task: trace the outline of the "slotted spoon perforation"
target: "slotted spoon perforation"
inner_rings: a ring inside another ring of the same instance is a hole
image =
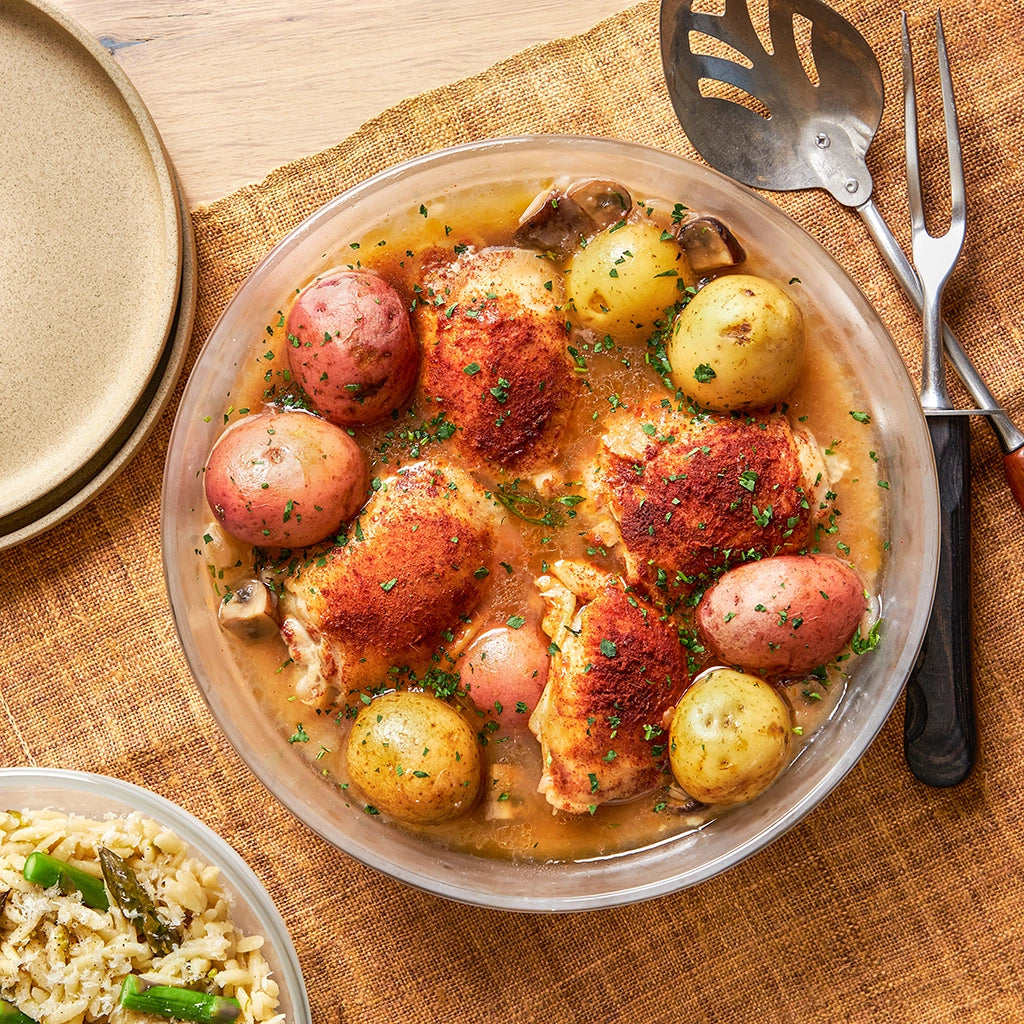
[[[871,196],[871,177],[863,160],[882,114],[883,90],[880,70],[868,45],[859,34],[842,33],[835,12],[814,0],[772,0],[768,10],[772,52],[765,50],[745,3],[728,0],[722,15],[695,11],[689,3],[663,3],[663,45],[671,95],[679,117],[693,145],[704,159],[749,186],[785,191],[823,186],[844,205],[858,205]],[[753,97],[771,113],[768,119],[731,99],[707,94],[702,82],[721,82]],[[719,40],[751,61],[749,68],[725,57],[695,52],[691,32]],[[806,73],[794,21],[799,16],[810,29],[810,57],[819,79],[816,85]]]

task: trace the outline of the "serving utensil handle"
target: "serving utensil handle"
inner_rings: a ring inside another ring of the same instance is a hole
[[[907,765],[918,780],[935,787],[953,787],[967,778],[975,764],[977,747],[971,658],[970,483],[969,418],[938,413],[927,416],[940,482],[940,551],[937,589],[923,648],[907,684],[904,730],[904,746]]]
[[[916,272],[873,201],[869,199],[856,209],[881,253],[906,294],[920,312],[923,304],[923,293]],[[946,355],[977,406],[982,409],[999,409],[999,403],[986,385],[957,338],[947,324],[942,322],[942,335]],[[1002,410],[985,416],[997,435],[1004,453],[1010,455],[1024,448],[1024,435]],[[1018,504],[1024,508],[1024,488],[1016,485],[1015,474],[1020,471],[1015,461],[1008,459],[1003,463],[1010,488]]]
[[[1011,491],[1019,505],[1024,509],[1024,446],[1013,451],[1006,453],[1003,458],[1004,474]]]

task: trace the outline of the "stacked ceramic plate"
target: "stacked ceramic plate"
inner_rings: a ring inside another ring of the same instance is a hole
[[[194,255],[190,224],[175,176],[148,111],[118,65],[96,39],[52,6],[28,0],[6,0],[0,7],[0,388],[0,551],[37,535],[88,503],[122,470],[151,431],[170,397],[186,356],[195,303]]]

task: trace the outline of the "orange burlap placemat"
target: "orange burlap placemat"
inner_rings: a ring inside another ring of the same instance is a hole
[[[190,677],[177,642],[165,594],[159,551],[159,486],[173,408],[124,474],[92,504],[46,535],[0,556],[0,762],[102,771],[149,787],[185,806],[225,836],[251,864],[280,907],[300,954],[317,1023],[549,1022],[583,1024],[654,1022],[1015,1021],[1023,1015],[1024,868],[1024,699],[1018,664],[1024,641],[1024,583],[1017,565],[1024,540],[1024,515],[1008,498],[995,438],[982,422],[972,424],[975,654],[982,758],[971,780],[950,792],[927,789],[909,776],[902,759],[901,706],[858,766],[825,803],[782,839],[731,872],[694,889],[641,905],[575,916],[524,916],[464,907],[406,888],[350,860],[276,808],[221,736]],[[580,37],[534,48],[464,82],[410,99],[376,118],[337,147],[279,169],[262,182],[194,212],[200,291],[192,357],[232,293],[276,241],[322,202],[384,166],[453,143],[506,133],[565,132],[629,138],[693,157],[665,94],[658,53],[658,4],[647,0]],[[1024,123],[1018,88],[1024,53],[1013,5],[985,8],[959,0],[943,13],[955,65],[970,193],[970,241],[948,297],[948,313],[966,347],[1015,420],[1024,423],[1024,343],[1017,286],[1024,255],[1024,177],[1020,172]],[[770,197],[815,236],[855,278],[881,313],[915,375],[919,364],[917,322],[857,219],[819,192]],[[884,0],[844,0],[838,4],[880,54],[890,103],[870,156],[879,206],[906,239],[896,9]],[[920,29],[931,18],[930,2],[907,0],[912,24]]]

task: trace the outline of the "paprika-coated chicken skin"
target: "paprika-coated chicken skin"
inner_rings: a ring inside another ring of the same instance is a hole
[[[670,402],[656,402],[617,414],[608,425],[587,475],[592,493],[614,519],[614,542],[621,540],[627,581],[649,587],[686,585],[701,573],[748,558],[801,550],[808,542],[816,526],[828,513],[825,464],[811,435],[793,431],[786,417],[779,413],[726,416],[694,415]]]
[[[495,504],[475,481],[460,469],[422,461],[383,481],[362,512],[346,543],[310,560],[287,581],[282,604],[282,632],[292,656],[305,672],[296,690],[301,699],[310,704],[323,703],[335,689],[343,700],[362,688],[382,685],[389,667],[427,662],[448,631],[457,630],[481,600],[495,552],[499,515]]]
[[[558,561],[536,582],[548,608],[542,626],[553,642],[547,683],[528,724],[541,745],[543,770],[539,789],[554,808],[572,813],[587,813],[606,801],[634,798],[655,789],[666,780],[667,716],[689,681],[686,656],[674,625],[628,588],[618,575],[606,574],[583,563]]]
[[[565,319],[557,307],[562,300],[562,277],[556,266],[537,251],[512,247],[495,247],[463,255],[454,263],[436,265],[427,275],[427,291],[418,301],[414,320],[425,353],[421,378],[422,391],[458,428],[453,442],[467,458],[513,472],[530,472],[545,466],[553,458],[559,434],[567,421],[580,386],[574,376],[567,352]]]

